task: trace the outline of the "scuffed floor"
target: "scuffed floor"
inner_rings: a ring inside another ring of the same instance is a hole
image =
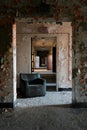
[[[48,91],[50,92],[46,92],[46,95],[41,97],[27,98],[19,98],[21,99],[18,98],[16,103],[16,107],[31,107],[34,106],[32,107],[39,106],[54,105],[69,104],[73,103],[72,102],[72,91],[68,91],[54,92]]]
[[[87,130],[87,109],[85,108],[61,108],[57,106],[51,106],[47,107],[38,107],[24,108],[20,108],[13,110],[15,111],[9,112],[5,112],[1,114],[0,115],[0,130]]]

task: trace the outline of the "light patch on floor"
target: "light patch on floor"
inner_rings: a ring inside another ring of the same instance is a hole
[[[37,73],[35,72],[42,74],[57,74],[54,72],[51,71],[53,70],[41,69],[34,69],[34,72],[31,73]]]
[[[18,98],[15,105],[17,107],[33,107],[40,106],[55,105],[70,104],[72,103],[72,91],[64,91],[60,92],[46,92],[46,95],[41,97],[27,98],[19,98],[21,99]]]

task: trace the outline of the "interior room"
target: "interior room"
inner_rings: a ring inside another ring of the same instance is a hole
[[[17,89],[21,88],[20,87],[20,74],[23,73],[30,73],[32,74],[39,73],[41,78],[45,79],[46,81],[46,93],[49,92],[57,92],[61,90],[62,91],[70,91],[71,95],[72,93],[72,49],[72,31],[71,22],[63,22],[61,25],[60,23],[56,24],[55,22],[51,23],[38,23],[30,24],[26,22],[26,18],[24,21],[17,20],[16,23],[16,29],[17,27],[16,34],[17,32],[16,41],[17,41],[16,46],[17,51],[16,55],[17,73],[18,78],[17,83]],[[71,101],[72,99],[72,94],[70,97],[68,93],[68,95]],[[26,49],[26,54],[25,52]],[[27,29],[28,27],[28,31]],[[21,37],[22,35],[22,39]],[[21,56],[21,60],[20,58]]]

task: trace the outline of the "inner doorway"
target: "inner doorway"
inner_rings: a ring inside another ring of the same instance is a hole
[[[32,73],[36,73],[36,72],[40,73],[41,77],[42,78],[46,79],[46,82],[47,90],[56,90],[56,48],[57,38],[55,37],[34,37],[32,38],[31,39],[31,51],[32,49],[31,54],[32,52],[31,61],[31,69]]]
[[[31,59],[32,64],[31,65],[31,71],[34,72],[43,72],[44,74],[44,70],[47,74],[48,73],[56,72],[56,59],[55,61],[56,57],[55,49],[56,47],[56,37],[33,37],[35,38],[31,38],[31,42],[32,46],[31,45],[32,55]]]

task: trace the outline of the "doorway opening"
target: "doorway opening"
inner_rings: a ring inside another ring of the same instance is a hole
[[[20,86],[19,79],[20,81],[20,73],[37,73],[35,72],[43,73],[47,73],[47,59],[46,61],[44,60],[39,61],[39,68],[33,68],[35,67],[31,64],[35,63],[30,61],[32,60],[33,62],[34,55],[42,57],[41,56],[44,52],[45,53],[47,57],[48,53],[52,53],[53,56],[53,52],[49,52],[50,49],[42,51],[41,49],[34,52],[33,54],[32,47],[32,41],[35,41],[35,38],[37,38],[37,40],[46,41],[50,39],[55,39],[52,41],[55,41],[54,44],[53,48],[57,47],[56,48],[56,50],[54,49],[54,52],[56,52],[56,60],[56,64],[50,64],[52,65],[49,75],[50,75],[50,73],[54,73],[56,75],[56,92],[53,92],[47,93],[45,97],[41,97],[41,103],[45,105],[48,98],[48,97],[52,98],[50,99],[51,103],[47,102],[48,105],[53,104],[54,104],[55,100],[58,96],[57,104],[63,104],[71,103],[72,101],[72,92],[59,92],[59,88],[72,88],[72,29],[71,22],[63,22],[62,25],[54,24],[48,23],[50,24],[44,23],[44,27],[46,24],[48,31],[48,33],[44,34],[37,31],[39,30],[33,30],[36,25],[38,26],[42,26],[37,24],[35,25],[33,25],[27,24],[26,29],[21,29],[23,30],[17,29],[16,28],[17,25],[17,28],[25,28],[25,24],[24,23],[20,24],[21,21],[20,20],[14,25],[13,30],[13,76],[14,78],[13,83],[13,87],[14,91],[13,94],[14,100],[14,104],[15,102],[17,103],[16,106],[19,106],[19,103],[22,107],[24,102],[24,106],[28,106],[32,102],[34,102],[33,104],[37,103],[36,100],[40,101],[39,99],[40,99],[39,97],[34,99],[31,101],[31,99],[26,99],[26,101],[17,97],[18,93],[17,90]],[[28,32],[27,31],[27,27],[31,29],[32,31],[32,33]],[[53,65],[56,65],[56,67],[53,68]],[[46,45],[48,45],[48,42],[46,42]],[[36,47],[34,48],[40,48],[38,47],[40,46]],[[26,23],[27,23],[26,19],[25,22]],[[53,51],[52,48],[51,51]],[[41,69],[41,71],[38,70]],[[26,49],[26,54],[25,52]],[[44,69],[45,71],[42,70]],[[53,71],[54,68],[54,72]],[[56,73],[55,71],[56,69]],[[50,93],[50,97],[49,95]]]
[[[55,54],[56,46],[56,37],[40,37],[36,38],[32,38],[31,40],[32,44],[32,50],[31,48],[32,52],[32,56],[31,59],[32,57],[31,63],[32,61],[31,67],[32,65],[31,69],[32,67],[32,72],[38,72],[43,71],[41,72],[45,71],[52,72],[56,72],[56,59],[55,61],[56,57],[56,52]]]
[[[32,73],[36,73],[36,72],[40,73],[41,77],[42,78],[46,79],[46,82],[47,90],[56,90],[56,48],[57,38],[55,37],[32,37],[31,40],[31,71]]]

